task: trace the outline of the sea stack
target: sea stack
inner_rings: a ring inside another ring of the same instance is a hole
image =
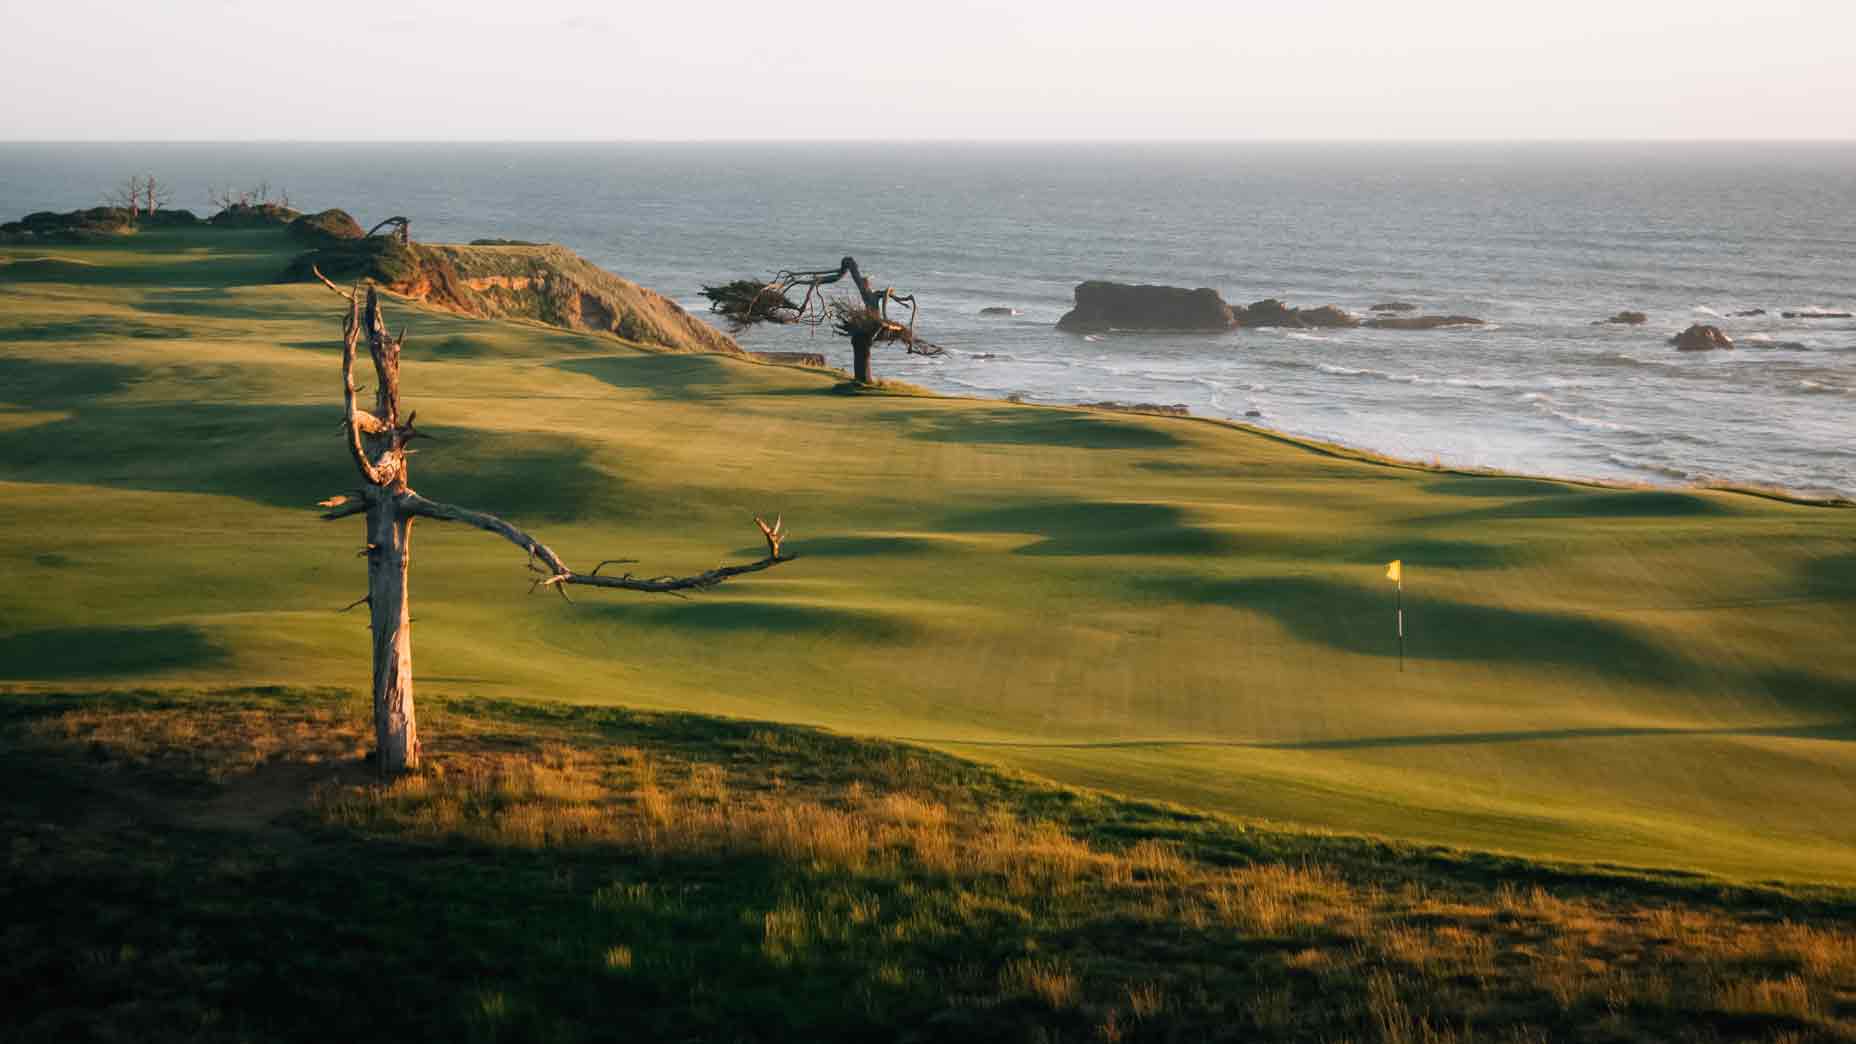
[[[1717,326],[1697,323],[1672,338],[1672,343],[1681,351],[1701,351],[1719,349],[1731,349],[1735,347],[1733,340]]]
[[[1058,321],[1057,329],[1073,332],[1100,332],[1112,330],[1143,331],[1193,331],[1216,332],[1228,330],[1233,324],[1233,311],[1217,291],[1209,288],[1188,289],[1168,286],[1127,284],[1090,280],[1075,287],[1075,307]]]

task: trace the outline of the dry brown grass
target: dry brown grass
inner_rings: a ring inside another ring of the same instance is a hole
[[[741,913],[767,966],[797,972],[858,946],[872,945],[866,989],[1022,1000],[1101,1039],[1140,1039],[1223,1004],[1223,1018],[1264,1038],[1306,1036],[1310,1006],[1353,1027],[1340,1035],[1402,1043],[1556,1039],[1570,1027],[1623,1039],[1706,1039],[1637,1029],[1636,1019],[1725,1018],[1765,1039],[1856,1040],[1856,936],[1846,924],[1739,915],[1730,907],[1574,892],[1528,883],[1494,886],[1352,874],[1312,858],[1215,866],[1179,840],[1085,832],[1006,801],[974,801],[903,751],[871,752],[857,778],[838,781],[796,763],[804,747],[773,728],[743,735],[744,748],[698,758],[674,749],[596,742],[568,733],[513,736],[449,721],[450,749],[429,755],[426,770],[392,783],[326,783],[308,799],[309,814],[327,830],[543,853],[614,849],[672,883],[679,865],[764,866],[830,887],[786,887],[777,900]],[[74,711],[33,721],[34,742],[115,764],[185,765],[224,780],[272,760],[353,759],[367,739],[343,710],[314,707],[286,712]],[[963,925],[1009,926],[1026,944],[949,972],[911,947]],[[591,898],[596,910],[662,917],[685,908],[686,896],[653,882],[608,885]],[[648,941],[629,935],[601,942],[594,963],[614,980],[665,974]],[[1227,996],[1208,995],[1196,966],[1231,959],[1232,945],[1252,945],[1248,986]],[[1040,947],[1031,940],[1053,931],[1061,945]]]
[[[208,716],[160,710],[80,708],[36,721],[27,730],[34,740],[50,746],[89,751],[105,766],[159,767],[220,781],[251,771],[280,756],[302,763],[360,759],[365,753],[371,740],[354,715],[340,708],[311,705],[289,714],[266,710],[225,709]]]

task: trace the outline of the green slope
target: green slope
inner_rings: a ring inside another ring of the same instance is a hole
[[[388,319],[408,326],[404,394],[436,437],[414,461],[414,485],[429,496],[507,514],[582,568],[607,557],[639,558],[641,571],[692,571],[759,553],[750,513],[785,513],[800,561],[684,602],[593,592],[571,605],[526,592],[522,556],[481,533],[420,526],[414,577],[416,669],[427,691],[697,709],[899,737],[1069,781],[1271,820],[1566,859],[1699,869],[1737,877],[1856,882],[1856,513],[1725,492],[1629,490],[1388,466],[1214,423],[930,397],[837,394],[829,376],[723,356],[653,354],[603,336],[484,321],[393,303]],[[150,234],[107,245],[0,251],[0,676],[17,686],[255,684],[364,685],[368,670],[364,620],[334,611],[363,592],[359,522],[319,523],[312,502],[354,485],[336,430],[340,303],[321,287],[269,285],[293,249],[280,233],[210,231]],[[1408,662],[1398,674],[1385,560],[1407,561]]]

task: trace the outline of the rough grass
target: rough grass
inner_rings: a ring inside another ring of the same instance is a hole
[[[1066,782],[1267,821],[1565,861],[1704,872],[1735,881],[1856,882],[1856,647],[1849,640],[1856,513],[1707,490],[1623,490],[1527,478],[1441,473],[1197,420],[833,389],[835,376],[709,354],[643,353],[610,337],[481,320],[390,302],[389,321],[408,328],[404,394],[434,438],[413,462],[413,483],[425,495],[495,511],[534,531],[576,567],[623,556],[649,572],[693,572],[760,554],[751,514],[785,515],[798,560],[683,603],[594,592],[576,603],[528,597],[520,553],[479,533],[420,525],[413,590],[420,691],[698,710],[903,738]],[[316,522],[312,504],[355,483],[332,427],[341,304],[323,288],[269,283],[300,246],[279,230],[149,229],[103,244],[0,248],[0,627],[0,678],[36,685],[366,684],[369,666],[364,622],[334,611],[362,594],[359,524]],[[1408,640],[1401,674],[1383,562],[1405,559]],[[479,248],[487,264],[519,272],[524,248]]]
[[[0,824],[13,839],[0,897],[13,912],[0,953],[10,997],[0,1028],[11,1039],[322,1039],[408,1032],[425,1039],[826,1039],[1538,1041],[1856,1040],[1856,895],[1716,890],[1598,872],[1580,881],[1550,867],[1511,863],[1497,880],[1416,850],[1265,831],[992,772],[932,752],[781,726],[616,710],[476,701],[427,702],[434,755],[422,773],[381,786],[359,759],[367,708],[333,693],[266,691],[12,695],[0,708]]]

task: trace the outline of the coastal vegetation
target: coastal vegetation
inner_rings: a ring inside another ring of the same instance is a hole
[[[16,1001],[0,1012],[0,1032],[13,1040],[427,1039],[564,1041],[610,1039],[1540,1042],[1550,1040],[1809,1042],[1856,1040],[1856,909],[1849,892],[1723,887],[1695,879],[1556,869],[1514,860],[1259,828],[1193,811],[1063,788],[912,747],[745,719],[450,697],[425,704],[443,739],[421,773],[382,787],[356,761],[369,744],[366,701],[345,691],[284,688],[15,694],[0,702],[0,826],[11,839],[0,894],[10,912],[0,974]]]
[[[703,288],[702,294],[711,301],[711,311],[722,317],[737,332],[764,322],[779,325],[802,324],[814,327],[829,324],[833,332],[850,340],[853,354],[853,381],[859,386],[873,385],[870,352],[877,343],[897,343],[913,354],[938,355],[941,349],[917,338],[914,331],[917,306],[914,294],[899,294],[890,286],[879,291],[851,256],[845,256],[837,268],[808,271],[783,270],[769,283],[745,278]],[[856,297],[831,298],[823,288],[837,284],[848,276]],[[907,324],[889,317],[890,302],[909,307]],[[803,298],[796,302],[789,296],[803,287]]]
[[[385,786],[373,778],[368,628],[353,613],[356,542],[333,537],[308,502],[351,483],[332,392],[343,344],[323,286],[280,279],[306,247],[275,221],[255,228],[143,225],[129,234],[0,244],[0,554],[11,582],[0,590],[0,826],[11,839],[4,889],[6,1037],[275,1038],[399,1035],[492,1039],[669,1039],[1856,1040],[1856,819],[1852,807],[1856,512],[1753,491],[1621,488],[1427,468],[1205,419],[904,394],[836,396],[836,376],[725,351],[673,351],[599,330],[479,317],[430,289],[399,299],[407,397],[442,450],[416,458],[434,492],[690,574],[761,551],[742,531],[755,512],[802,518],[790,566],[686,600],[519,598],[533,577],[456,528],[420,532],[421,711],[432,737],[419,771]],[[401,245],[416,263],[517,280],[561,248]],[[1398,674],[1385,560],[1405,561],[1409,669]]]

